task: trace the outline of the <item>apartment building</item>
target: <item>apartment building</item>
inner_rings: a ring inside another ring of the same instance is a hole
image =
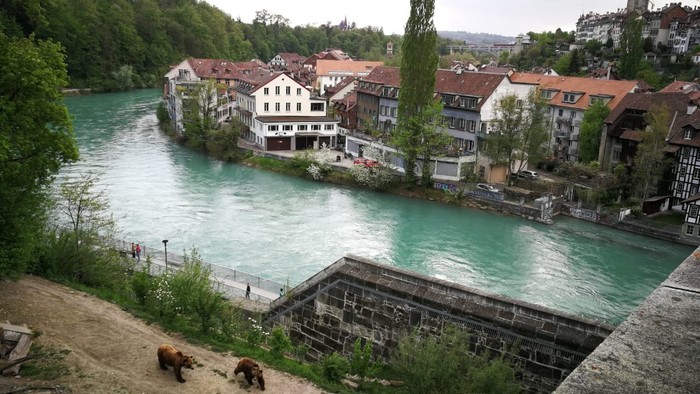
[[[313,96],[307,88],[292,77],[290,73],[280,72],[271,72],[265,79],[241,79],[236,85],[237,100],[235,110],[239,118],[247,127],[243,137],[253,142],[263,150],[292,150],[317,149],[323,145],[336,147],[339,121],[326,115],[326,101],[322,98]]]

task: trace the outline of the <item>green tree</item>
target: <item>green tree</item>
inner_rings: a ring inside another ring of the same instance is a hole
[[[663,173],[668,164],[665,158],[664,149],[666,145],[665,141],[670,124],[670,116],[668,107],[664,105],[653,107],[650,111],[645,114],[645,120],[647,124],[646,130],[642,132],[642,139],[637,146],[637,149],[633,159],[632,182],[636,196],[640,198],[642,203],[645,199],[649,197],[652,188],[658,179]]]
[[[60,90],[67,84],[67,74],[63,55],[58,44],[29,38],[10,38],[0,32],[0,152],[0,277],[15,276],[23,272],[34,256],[38,236],[43,233],[46,221],[47,196],[46,187],[51,184],[54,175],[62,165],[77,160],[78,154],[70,118]]]
[[[403,155],[406,180],[409,185],[414,185],[416,180],[415,168],[418,151],[425,125],[420,122],[426,118],[422,115],[431,104],[434,96],[435,74],[438,65],[437,42],[437,33],[433,22],[434,8],[434,0],[411,0],[411,11],[406,26],[401,49],[402,54],[400,72],[402,82],[398,106],[398,124],[395,142]]]
[[[417,157],[419,160],[421,172],[421,182],[423,186],[430,186],[432,177],[431,158],[444,152],[453,140],[451,136],[445,132],[443,128],[438,127],[438,122],[442,117],[442,105],[438,100],[431,104],[420,114],[414,117],[411,121],[416,122],[414,129],[420,132],[419,139],[420,143],[417,148]]]
[[[586,110],[580,127],[580,148],[579,157],[580,161],[586,163],[597,160],[600,143],[600,139],[602,131],[603,122],[610,112],[606,104],[601,101],[597,101]]]
[[[201,149],[205,148],[207,140],[207,134],[217,126],[215,117],[218,103],[218,90],[222,87],[213,80],[208,80],[197,84],[189,90],[181,91],[180,96],[182,100],[183,110],[183,115],[184,135],[188,144],[195,148]]]
[[[626,22],[620,38],[620,48],[619,75],[624,79],[632,80],[636,77],[639,69],[643,54],[642,19],[633,19]]]
[[[493,164],[505,165],[509,175],[512,170],[517,172],[525,168],[527,163],[537,163],[545,157],[549,138],[549,124],[546,117],[546,104],[533,89],[524,101],[514,94],[504,96],[495,106],[495,118],[492,124],[493,131],[488,135],[482,150]],[[518,168],[513,168],[518,161]]]

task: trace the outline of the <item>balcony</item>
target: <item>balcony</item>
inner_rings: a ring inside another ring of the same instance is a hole
[[[555,132],[555,136],[556,138],[567,139],[569,138],[569,132],[559,130]]]
[[[556,123],[560,124],[571,125],[572,121],[572,118],[570,117],[557,117],[556,119]]]

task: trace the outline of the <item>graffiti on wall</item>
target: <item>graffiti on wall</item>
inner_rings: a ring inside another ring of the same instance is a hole
[[[434,184],[434,188],[441,190],[448,191],[457,192],[458,190],[457,186],[453,184],[439,182],[435,182]]]
[[[585,209],[579,208],[575,208],[571,207],[570,210],[570,214],[572,217],[593,222],[598,222],[598,214],[596,211]]]

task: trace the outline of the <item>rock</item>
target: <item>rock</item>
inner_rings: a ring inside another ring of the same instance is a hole
[[[359,388],[359,384],[347,379],[343,379],[342,378],[341,383],[350,388],[355,389],[355,390]]]

